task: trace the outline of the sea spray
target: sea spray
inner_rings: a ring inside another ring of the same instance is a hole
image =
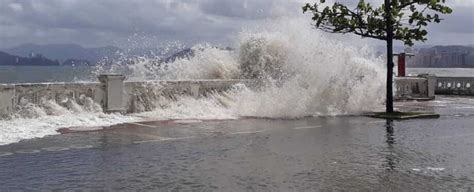
[[[163,75],[158,79],[166,79],[164,80],[173,79],[232,79],[239,78],[240,74],[239,64],[236,58],[236,53],[226,49],[213,47],[207,44],[202,45],[197,45],[192,48],[193,56],[188,58],[178,59],[171,63],[165,63],[158,68],[158,73]]]
[[[111,59],[105,59],[98,63],[93,72],[95,76],[106,73],[118,73],[126,75],[128,80],[134,81],[153,80],[167,80],[200,79],[227,79],[238,78],[240,75],[240,70],[237,58],[237,54],[229,49],[216,47],[209,44],[198,44],[188,49],[182,49],[182,45],[175,43],[160,48],[167,51],[176,50],[180,47],[182,50],[174,54],[164,53],[145,55],[130,55],[130,53],[120,53],[119,57]]]
[[[156,58],[141,58],[127,68],[131,70],[129,79],[137,80],[152,79],[166,80],[255,78],[263,81],[265,85],[264,89],[258,91],[249,89],[244,89],[231,95],[234,99],[234,104],[225,104],[235,116],[271,117],[276,118],[295,118],[309,116],[354,114],[380,108],[385,94],[384,73],[385,69],[381,59],[374,56],[374,51],[368,46],[355,46],[354,43],[367,43],[358,39],[341,38],[347,42],[313,29],[308,20],[301,18],[285,18],[266,22],[256,27],[243,30],[238,37],[234,46],[235,50],[217,48],[208,44],[197,45],[190,49],[191,55],[165,62]]]
[[[255,64],[250,72],[250,76],[263,78],[268,83],[265,90],[258,92],[249,90],[236,94],[238,99],[234,110],[240,116],[248,116],[282,118],[294,118],[308,116],[331,115],[352,114],[375,109],[381,106],[384,97],[384,69],[381,59],[371,56],[370,49],[350,45],[350,42],[341,42],[333,39],[322,33],[311,28],[307,21],[300,19],[287,19],[261,26],[257,29],[250,29],[240,34],[240,41],[241,48],[240,61],[244,61],[243,66]],[[250,49],[256,51],[248,51],[249,44],[253,44]]]

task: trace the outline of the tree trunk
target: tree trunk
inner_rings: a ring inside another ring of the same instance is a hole
[[[386,25],[387,39],[387,79],[386,90],[387,88],[386,97],[386,112],[391,114],[394,110],[393,109],[393,28],[391,15],[391,11],[392,9],[390,0],[385,0]]]

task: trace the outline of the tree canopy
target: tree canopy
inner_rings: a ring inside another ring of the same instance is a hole
[[[360,0],[355,8],[351,9],[344,5],[337,2],[330,6],[324,6],[326,0],[320,0],[319,3],[311,4],[306,4],[303,8],[304,13],[309,12],[313,14],[312,20],[315,21],[315,26],[324,31],[334,33],[353,33],[365,37],[373,38],[381,40],[387,40],[387,19],[393,25],[393,39],[402,41],[407,45],[413,45],[415,41],[425,41],[428,33],[426,29],[428,23],[432,22],[439,23],[442,19],[439,14],[449,14],[453,10],[444,4],[446,0],[391,0],[391,12],[388,16],[383,5],[379,7],[375,7],[371,4],[364,1]]]

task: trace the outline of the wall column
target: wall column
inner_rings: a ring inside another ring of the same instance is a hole
[[[125,112],[125,108],[123,106],[124,86],[123,82],[125,78],[125,76],[120,74],[103,74],[98,76],[98,78],[102,85],[103,86],[105,95],[102,103],[103,111],[106,113],[113,113],[118,112],[122,113]]]
[[[7,117],[13,114],[15,110],[15,89],[14,85],[0,85],[0,119],[3,117]]]
[[[435,91],[437,84],[437,77],[434,75],[429,75],[426,77],[428,82],[427,84],[428,88],[428,97],[431,98],[435,98]]]

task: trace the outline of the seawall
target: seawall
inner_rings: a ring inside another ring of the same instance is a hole
[[[0,84],[0,118],[8,117],[28,105],[41,105],[49,101],[53,101],[60,105],[72,108],[76,105],[97,109],[107,113],[113,112],[128,113],[140,112],[153,110],[156,101],[163,97],[174,99],[178,95],[187,95],[195,97],[204,96],[209,93],[220,92],[230,89],[233,85],[240,84],[244,84],[249,87],[259,87],[261,82],[257,80],[241,79],[219,80],[183,80],[126,81],[124,76],[116,74],[106,74],[99,76],[99,82],[49,83],[31,83],[9,84]],[[425,100],[435,99],[435,94],[446,95],[465,95],[474,96],[474,77],[439,77],[428,75],[424,75],[416,77],[399,77],[395,78],[396,86],[395,99],[400,100],[408,99]]]
[[[461,95],[474,96],[474,77],[437,77],[437,84],[435,89],[435,93],[437,94],[444,95]]]
[[[406,77],[395,77],[395,92],[394,96],[395,100],[428,100],[435,99],[435,95],[436,81],[437,81],[436,76],[430,75],[420,75],[422,76]]]
[[[422,75],[415,77],[398,77],[395,79],[396,83],[396,91],[395,98],[400,100],[407,99],[419,99],[423,100],[430,99],[434,99],[436,95],[455,95],[470,96],[474,96],[474,77],[438,77],[430,75]]]
[[[7,117],[16,112],[27,104],[40,105],[48,101],[53,101],[63,106],[74,105],[93,107],[96,105],[105,112],[112,112],[131,113],[152,110],[154,100],[163,97],[173,98],[177,95],[188,95],[197,97],[211,93],[224,91],[230,89],[233,85],[240,84],[244,84],[250,87],[255,87],[260,83],[255,80],[236,79],[226,80],[186,80],[164,81],[138,81],[140,82],[125,81],[124,75],[110,74],[99,76],[99,82],[50,83],[31,83],[9,84],[0,84],[0,117]]]

